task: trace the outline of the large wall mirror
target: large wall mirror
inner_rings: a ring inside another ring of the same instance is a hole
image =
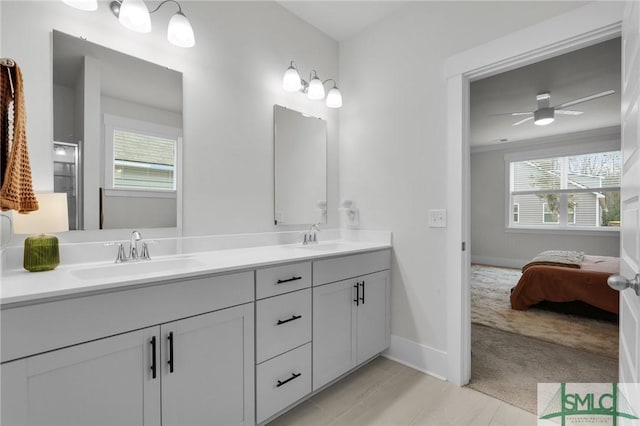
[[[307,115],[275,104],[274,109],[274,156],[275,160],[274,175],[275,208],[274,217],[276,225],[295,225],[319,223],[326,223],[327,207],[327,128],[325,120]]]
[[[68,193],[70,229],[101,229],[179,227],[181,214],[180,202],[182,127],[182,74],[172,70],[54,30],[53,35],[53,104],[54,139],[53,143],[54,179],[54,191]]]

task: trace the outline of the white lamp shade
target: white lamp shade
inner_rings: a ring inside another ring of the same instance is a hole
[[[283,78],[283,90],[290,92],[295,92],[300,90],[302,86],[300,77],[298,71],[291,65],[286,71]]]
[[[169,42],[177,46],[186,48],[194,46],[195,44],[194,32],[190,23],[184,14],[177,12],[171,19],[169,23],[167,37]]]
[[[314,77],[309,83],[308,91],[307,94],[308,98],[314,100],[323,99],[325,95],[324,87],[321,81],[318,77]]]
[[[87,11],[93,11],[97,10],[98,6],[97,0],[61,0],[67,5],[80,10]]]
[[[328,93],[327,96],[326,102],[326,106],[332,108],[338,108],[342,107],[342,97],[340,92],[337,87],[334,86]]]
[[[119,18],[120,23],[127,28],[133,31],[141,33],[149,33],[151,30],[151,21],[149,12],[143,0],[123,0],[120,7]]]
[[[35,195],[39,205],[39,210],[25,214],[21,214],[15,213],[12,218],[14,231],[15,234],[39,234],[61,232],[69,231],[68,218],[67,193],[39,193]]]

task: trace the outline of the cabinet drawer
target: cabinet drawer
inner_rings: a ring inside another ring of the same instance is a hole
[[[256,279],[256,298],[260,299],[305,288],[310,287],[311,283],[311,262],[298,263],[257,270]]]
[[[259,301],[256,304],[256,362],[259,363],[310,341],[311,337],[311,288]]]
[[[257,424],[262,422],[283,409],[302,398],[311,392],[311,344],[309,343],[303,346],[279,356],[257,366],[256,384],[257,406]]]
[[[319,285],[343,280],[388,269],[390,269],[391,258],[391,254],[390,250],[378,251],[317,261],[313,263],[313,285]]]

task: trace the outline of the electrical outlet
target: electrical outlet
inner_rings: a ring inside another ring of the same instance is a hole
[[[443,228],[447,226],[446,221],[446,209],[429,209],[429,227],[439,227]]]

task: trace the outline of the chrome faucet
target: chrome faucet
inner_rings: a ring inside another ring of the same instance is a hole
[[[311,225],[309,232],[304,233],[303,245],[312,244],[316,244],[318,243],[317,236],[317,232],[321,231],[320,230],[319,227],[320,223],[316,223]]]
[[[134,230],[131,235],[130,244],[129,255],[128,259],[130,260],[134,260],[138,259],[138,254],[137,241],[141,241],[142,237],[139,231]]]

